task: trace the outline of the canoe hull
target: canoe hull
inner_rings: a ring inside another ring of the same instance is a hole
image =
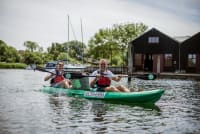
[[[90,89],[86,90],[68,89],[59,88],[47,87],[43,87],[41,91],[52,94],[60,94],[68,96],[77,96],[82,98],[91,99],[103,100],[110,101],[119,102],[136,103],[154,103],[159,100],[162,95],[164,92],[164,90],[162,89],[158,89],[149,91],[135,92],[123,93],[125,92],[98,92],[90,91]]]

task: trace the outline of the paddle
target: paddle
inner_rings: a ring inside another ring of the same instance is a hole
[[[35,71],[36,70],[44,72],[49,72],[47,73],[56,74],[52,72],[44,69],[44,68],[37,66],[34,64],[30,66],[32,67],[31,68]]]
[[[64,78],[73,79],[78,79],[86,77],[95,77],[97,76],[83,74],[78,72],[65,71],[64,76],[66,77]],[[133,76],[125,75],[120,75],[121,77],[130,78],[136,78],[146,80],[152,80],[156,79],[157,76],[155,74],[149,73],[151,74],[146,74]],[[52,72],[45,69],[41,67],[37,66],[35,64],[30,66],[35,70],[41,71],[43,72],[47,72],[52,74],[56,74]],[[111,76],[107,76],[109,75],[104,74],[104,77],[108,77],[112,78],[110,77],[114,77],[117,75]]]
[[[156,75],[154,74],[146,74],[142,75],[133,76],[123,75],[119,75],[120,76],[126,78],[137,78],[145,80],[152,80],[156,79]],[[66,78],[69,78],[67,79],[71,78],[74,79],[72,78],[76,78],[91,77],[95,77],[97,76],[90,75],[86,75],[78,73],[67,73],[65,74]],[[116,77],[117,75],[111,76],[105,74],[102,76],[111,78],[113,77]]]
[[[91,77],[95,77],[97,76],[86,75],[76,72],[64,71],[65,73],[64,74],[65,78],[72,79],[76,78]],[[48,72],[49,73],[57,75],[55,73],[47,70],[42,67],[37,66],[34,64],[30,66],[33,68],[31,69],[36,70],[44,72]]]

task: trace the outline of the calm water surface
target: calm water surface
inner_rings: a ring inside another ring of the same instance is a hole
[[[46,73],[30,71],[31,70],[0,70],[0,80],[1,84],[0,89],[0,134],[17,134],[15,133],[24,134],[58,134],[67,133],[71,134],[82,133],[86,134],[103,133],[114,133],[112,134],[121,133],[143,133],[147,134],[156,133],[164,133],[168,134],[179,133],[200,133],[200,82],[191,80],[178,80],[166,79],[151,81],[145,81],[134,79],[128,84],[126,78],[120,83],[130,87],[141,87],[146,90],[150,90],[158,88],[162,88],[165,89],[165,93],[158,102],[154,106],[146,105],[114,104],[102,101],[89,100],[63,96],[53,96],[39,91],[43,85],[48,85],[48,82],[44,82],[43,78]]]

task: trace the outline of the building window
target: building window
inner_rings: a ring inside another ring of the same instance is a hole
[[[159,37],[149,37],[148,39],[148,43],[153,44],[158,44],[159,42]]]
[[[172,54],[165,54],[164,56],[165,60],[164,58],[165,61],[164,64],[165,62],[164,66],[167,67],[171,67],[172,65]]]
[[[135,54],[135,65],[142,65],[142,54]]]
[[[196,65],[196,61],[197,59],[196,54],[188,54],[188,67],[195,67]]]

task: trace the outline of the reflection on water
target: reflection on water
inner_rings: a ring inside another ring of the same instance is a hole
[[[0,79],[1,83],[0,92],[0,133],[6,134],[15,133],[36,133],[40,134],[69,133],[71,134],[76,133],[85,133],[89,134],[98,133],[200,133],[200,82],[191,80],[179,80],[165,79],[150,81],[145,81],[137,79],[133,79],[128,84],[127,79],[123,79],[119,84],[122,84],[128,87],[144,88],[144,90],[152,90],[157,88],[161,88],[165,89],[165,93],[155,105],[143,104],[131,104],[119,103],[95,100],[90,100],[72,97],[68,97],[61,95],[50,95],[39,91],[43,85],[48,85],[48,82],[44,82],[43,79],[45,73],[22,70],[0,70]],[[10,82],[10,78],[12,78],[12,82]]]
[[[104,102],[100,101],[94,101],[93,100],[92,105],[91,109],[93,110],[91,110],[94,114],[96,117],[94,119],[95,122],[100,122],[104,120],[104,116],[106,113],[106,104]]]

